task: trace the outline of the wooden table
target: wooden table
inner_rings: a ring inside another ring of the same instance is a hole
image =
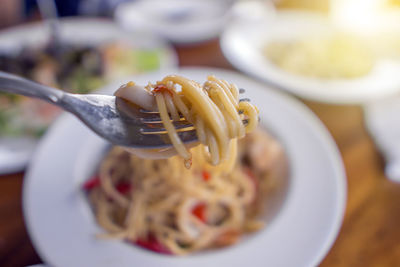
[[[383,172],[384,163],[364,127],[362,109],[358,106],[343,106],[322,104],[308,101],[304,101],[318,116],[330,131],[338,146],[342,155],[347,173],[348,187],[348,195],[347,208],[342,228],[334,245],[322,263],[322,267],[337,266],[400,266],[400,184],[393,183],[386,179]],[[23,179],[23,173],[0,176],[0,266],[24,266],[37,263],[41,261],[30,241],[25,227],[22,212],[21,190]],[[176,47],[181,65],[199,65],[234,69],[223,56],[219,47],[218,40],[213,40],[202,44],[193,46],[182,46]]]

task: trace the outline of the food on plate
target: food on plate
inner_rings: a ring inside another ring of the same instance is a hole
[[[327,36],[310,36],[298,39],[290,40],[277,40],[268,42],[263,48],[263,53],[266,58],[274,64],[284,70],[299,75],[324,79],[350,79],[360,77],[368,74],[374,66],[376,60],[373,52],[369,45],[363,40],[349,34],[337,33]]]
[[[72,93],[87,93],[104,85],[112,80],[134,73],[158,69],[160,65],[160,51],[153,49],[148,50],[136,48],[122,42],[104,43],[100,46],[78,45],[66,44],[56,49],[51,44],[41,47],[23,47],[17,54],[0,54],[0,70],[20,75],[46,85],[57,87]],[[60,110],[51,105],[38,100],[4,93],[0,93],[0,137],[30,136],[37,137],[41,135]]]
[[[191,149],[193,166],[189,169],[184,167],[179,156],[156,160],[140,158],[119,147],[112,148],[102,161],[95,175],[83,184],[98,224],[106,231],[99,237],[119,239],[159,253],[181,255],[207,249],[221,247],[235,244],[247,233],[258,231],[264,227],[265,222],[261,219],[265,210],[266,200],[277,188],[284,175],[286,168],[284,153],[281,144],[266,131],[257,129],[240,140],[238,144],[238,154],[230,171],[224,163],[214,167],[209,164],[200,146]]]
[[[246,133],[250,132],[256,128],[258,123],[258,108],[247,101],[239,101],[239,90],[236,85],[211,75],[203,85],[197,82],[178,75],[169,75],[154,84],[150,83],[145,87],[138,86],[133,82],[129,82],[118,89],[115,95],[132,103],[153,111],[160,112],[161,121],[175,150],[185,161],[185,167],[190,168],[192,157],[188,149],[178,135],[174,123],[180,123],[186,120],[191,123],[194,127],[206,159],[209,164],[216,165],[222,163],[226,165],[228,170],[231,169],[236,156],[237,144],[237,139],[244,137]],[[153,153],[160,153],[159,150]]]
[[[171,142],[178,155],[162,159],[152,159],[140,157],[120,147],[112,148],[100,165],[97,174],[82,185],[87,192],[97,221],[106,231],[102,236],[125,240],[156,252],[180,255],[204,249],[230,245],[236,243],[244,233],[256,231],[262,228],[264,224],[260,217],[265,198],[274,187],[275,182],[281,178],[284,162],[284,155],[282,147],[277,140],[264,131],[255,129],[258,123],[258,109],[247,101],[239,101],[239,90],[235,85],[211,75],[203,85],[181,76],[169,75],[154,84],[149,83],[146,87],[139,86],[132,82],[125,84],[116,92],[117,96],[150,111],[158,111]],[[179,121],[184,118],[194,125],[200,144],[190,150],[181,141],[171,121]],[[181,163],[182,156],[186,164]]]
[[[384,32],[370,38],[369,37],[369,42],[376,55],[380,58],[387,60],[397,60],[397,62],[400,58],[400,34],[393,32],[388,31],[390,32]]]

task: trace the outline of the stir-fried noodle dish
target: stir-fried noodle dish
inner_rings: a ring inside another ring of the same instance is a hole
[[[124,85],[115,94],[134,105],[159,112],[162,124],[175,150],[175,156],[159,159],[143,158],[121,147],[113,147],[101,162],[97,173],[83,185],[92,206],[98,224],[106,230],[98,236],[105,238],[121,239],[160,253],[181,255],[204,249],[226,246],[236,243],[245,233],[254,232],[264,227],[264,221],[260,219],[264,209],[268,192],[272,192],[277,181],[283,174],[282,170],[284,155],[283,149],[276,139],[265,131],[256,128],[259,120],[257,108],[247,101],[240,101],[238,87],[223,80],[210,75],[203,85],[180,76],[171,75],[155,83],[142,87],[130,82]],[[174,126],[174,121],[185,120],[194,125],[199,141],[197,146],[189,148],[181,141]],[[151,152],[162,155],[163,150]]]

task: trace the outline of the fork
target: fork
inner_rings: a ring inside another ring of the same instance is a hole
[[[60,107],[65,110],[73,114],[98,135],[107,140],[113,144],[128,147],[143,149],[170,148],[172,144],[169,139],[166,130],[163,126],[158,111],[148,111],[129,103],[121,98],[114,96],[94,94],[72,94],[47,86],[40,84],[18,76],[0,71],[0,92],[4,92],[38,98]],[[179,121],[173,121],[174,125],[183,143],[188,144],[198,142],[196,132],[192,124],[187,121],[183,116]],[[241,88],[240,93],[245,92]],[[248,101],[248,99],[242,99],[242,101]]]

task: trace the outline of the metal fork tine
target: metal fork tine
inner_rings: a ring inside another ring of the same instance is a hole
[[[151,124],[162,123],[162,122],[161,118],[157,115],[158,116],[153,116],[145,118],[141,118],[141,121],[146,124]],[[179,122],[187,122],[186,118],[185,117],[181,115],[180,118]],[[173,121],[171,118],[170,121]]]
[[[157,122],[159,123],[145,123],[144,127],[152,130],[157,131],[164,130],[164,128],[162,122]],[[177,129],[182,129],[186,128],[191,127],[194,125],[187,121],[177,121],[179,122],[174,121],[173,124],[176,130]]]
[[[142,113],[147,114],[157,114],[160,112],[156,111],[152,111],[141,108],[138,110]]]
[[[152,134],[158,134],[162,135],[163,134],[167,134],[167,132],[165,128],[144,128],[146,129],[141,129],[141,133],[145,135]],[[194,131],[195,129],[195,127],[191,124],[180,124],[174,123],[176,131],[179,132],[185,132]],[[243,119],[242,121],[244,125],[247,125],[249,122],[249,120],[247,119]],[[261,119],[259,118],[258,118],[259,120]]]
[[[144,128],[146,129],[141,129],[140,132],[145,135],[152,134],[156,134],[160,135],[163,134],[167,134],[167,130],[164,128]],[[193,125],[189,124],[185,125],[175,126],[176,131],[179,132],[186,132],[191,131],[195,129]]]
[[[141,121],[146,125],[146,128],[143,128],[139,131],[144,135],[160,135],[162,136],[167,134],[167,130],[163,127],[161,118],[158,111],[151,111],[140,108],[139,111],[142,115]],[[182,134],[195,135],[195,127],[190,123],[186,119],[183,115],[180,114],[180,121],[175,121],[171,120],[173,123],[177,132],[181,135]],[[250,98],[243,98],[238,101],[240,102],[245,101],[250,103]],[[241,88],[239,90],[239,94],[244,94],[246,89]],[[249,119],[243,119],[243,124],[246,125],[249,123]]]

